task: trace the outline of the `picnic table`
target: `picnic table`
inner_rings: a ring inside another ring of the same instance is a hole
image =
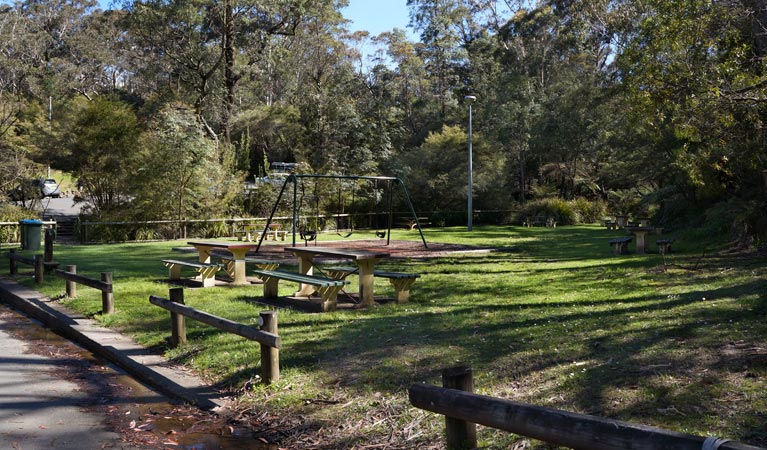
[[[259,239],[266,225],[266,224],[248,223],[242,225],[242,229],[236,233],[240,241],[244,235],[246,241],[251,242]],[[282,225],[278,223],[270,223],[267,232],[267,239],[270,238],[275,241],[279,238],[284,241],[287,233],[286,231],[282,231]]]
[[[389,253],[362,249],[317,246],[313,247],[286,247],[286,251],[292,252],[299,260],[299,274],[313,275],[313,259],[317,256],[329,256],[352,260],[359,268],[359,298],[362,306],[372,306],[374,302],[373,288],[374,284],[374,268],[380,259],[390,257]],[[302,284],[300,290],[294,295],[299,296],[310,296],[316,288],[308,284]]]
[[[237,285],[243,285],[248,283],[246,276],[246,256],[247,252],[256,248],[256,244],[237,242],[215,241],[191,241],[187,243],[193,246],[197,249],[199,256],[199,262],[205,264],[211,264],[211,250],[218,249],[227,251],[232,254],[233,264],[233,279],[232,284]]]
[[[627,227],[626,230],[632,233],[636,238],[636,250],[637,254],[646,254],[646,237],[649,232],[655,230],[648,227]]]
[[[623,228],[627,225],[628,219],[628,215],[622,214],[616,214],[615,216],[615,220],[617,224],[618,228]]]

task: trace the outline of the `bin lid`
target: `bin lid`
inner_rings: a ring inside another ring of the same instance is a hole
[[[37,219],[24,219],[19,221],[20,224],[35,225],[42,225],[42,221]]]

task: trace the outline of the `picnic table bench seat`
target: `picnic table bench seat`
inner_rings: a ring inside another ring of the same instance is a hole
[[[671,253],[671,244],[676,240],[673,238],[669,238],[665,239],[662,239],[656,240],[656,245],[658,246],[659,252],[660,254],[664,254]]]
[[[216,264],[195,262],[182,260],[176,260],[168,259],[161,262],[169,269],[169,279],[173,280],[177,280],[181,279],[181,271],[182,267],[187,267],[195,269],[200,276],[204,288],[214,286],[215,282],[215,274],[224,266],[221,264]]]
[[[280,264],[279,261],[260,258],[245,257],[245,263],[255,265],[262,270],[274,270],[278,268]],[[225,270],[230,278],[234,278],[234,259],[232,256],[215,254],[222,262]]]
[[[395,290],[395,300],[398,302],[406,302],[409,298],[410,288],[421,274],[397,272],[378,270],[373,270],[374,277],[387,278]],[[342,279],[350,275],[358,272],[358,268],[349,266],[337,266],[322,269],[332,277]]]
[[[278,284],[279,280],[291,281],[315,287],[317,292],[321,295],[321,309],[323,312],[335,310],[337,301],[337,293],[350,282],[343,280],[276,270],[256,270],[252,272],[264,281],[264,298],[271,299],[278,297]]]
[[[632,237],[620,237],[609,240],[608,242],[612,247],[613,253],[617,255],[624,254],[628,252],[628,244],[632,241]]]

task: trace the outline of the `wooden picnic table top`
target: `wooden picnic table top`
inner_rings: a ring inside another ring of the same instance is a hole
[[[347,258],[359,261],[373,259],[385,258],[391,255],[387,252],[377,251],[362,249],[333,247],[311,246],[313,247],[286,247],[285,250],[293,253],[298,256],[301,255],[312,256],[316,255],[329,256],[333,256]]]
[[[243,225],[244,227],[251,228],[262,229],[266,227],[266,223],[247,223]],[[269,225],[269,229],[272,230],[278,230],[282,229],[282,224],[278,223],[270,223]]]
[[[258,245],[253,243],[240,242],[218,241],[188,241],[187,244],[197,247],[221,248],[224,249],[240,249],[245,248],[249,249],[254,248]]]

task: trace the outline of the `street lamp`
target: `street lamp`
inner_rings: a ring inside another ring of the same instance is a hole
[[[468,95],[463,98],[468,104],[469,108],[468,111],[469,115],[468,116],[468,216],[467,227],[468,231],[472,231],[473,208],[472,205],[472,173],[473,169],[472,146],[472,104],[476,101],[477,97],[473,95]]]

